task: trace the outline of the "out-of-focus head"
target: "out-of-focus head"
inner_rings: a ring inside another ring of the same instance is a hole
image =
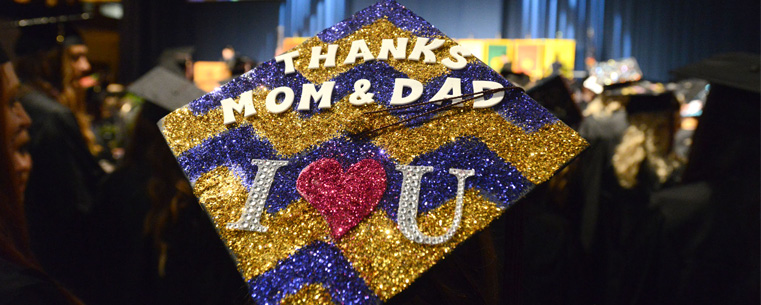
[[[40,79],[50,83],[59,89],[64,84],[61,82],[74,82],[86,74],[91,68],[87,55],[88,49],[76,30],[69,26],[61,25],[36,25],[23,28],[16,45],[15,51],[19,59],[17,63],[17,72],[24,81],[29,81]]]
[[[32,161],[30,155],[25,148],[30,139],[27,130],[31,123],[31,120],[21,105],[16,99],[19,82],[11,64],[1,50],[0,51],[0,70],[0,99],[2,106],[0,106],[0,116],[3,120],[2,124],[3,130],[3,147],[8,154],[6,159],[11,161],[10,168],[12,172],[11,175],[14,181],[16,192],[21,200],[31,169]]]
[[[225,60],[230,60],[234,59],[235,55],[235,51],[233,47],[229,45],[222,49],[222,58]]]

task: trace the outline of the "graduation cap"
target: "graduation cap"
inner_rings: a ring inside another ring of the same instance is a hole
[[[651,93],[630,95],[626,108],[628,114],[662,112],[673,112],[678,110],[679,104],[673,93],[669,91],[659,93]]]
[[[583,85],[587,88],[598,94],[604,91],[618,88],[622,86],[627,86],[630,84],[641,80],[643,74],[635,58],[627,58],[619,60],[609,60],[600,62],[593,66],[590,72],[590,76],[584,81]]]
[[[693,77],[708,80],[710,88],[703,111],[693,137],[693,142],[683,178],[684,182],[705,181],[718,181],[736,179],[758,179],[759,167],[759,140],[761,132],[758,127],[761,122],[761,84],[759,74],[759,54],[743,53],[724,53],[677,69],[671,72],[681,77]]]
[[[194,85],[193,83],[171,71],[166,68],[158,66],[154,68],[145,74],[127,88],[128,91],[145,99],[169,111],[172,111],[185,105],[188,101],[196,99],[205,93]]]
[[[192,55],[195,51],[195,48],[191,46],[183,46],[179,47],[176,47],[163,50],[159,57],[158,61],[158,65],[178,74],[183,75],[185,74],[186,64],[187,61],[192,59]]]
[[[205,95],[164,117],[159,125],[171,149],[238,266],[257,303],[293,303],[322,300],[335,303],[376,304],[398,294],[470,236],[485,227],[530,190],[547,179],[588,145],[577,133],[435,27],[394,1],[380,1]]]
[[[84,42],[78,31],[72,25],[68,24],[59,23],[57,24],[47,24],[26,26],[21,28],[20,35],[16,43],[15,52],[16,56],[27,56],[42,51],[47,51],[61,46],[65,47],[84,44]]]
[[[533,87],[526,92],[542,106],[550,110],[556,116],[569,126],[578,126],[582,120],[582,116],[581,112],[573,99],[569,89],[564,81],[563,77],[559,75],[555,75],[541,80]]]
[[[670,72],[679,77],[693,77],[707,80],[712,84],[720,85],[755,92],[761,92],[760,63],[759,54],[745,53],[723,53],[679,68]]]

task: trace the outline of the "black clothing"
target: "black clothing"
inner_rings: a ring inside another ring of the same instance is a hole
[[[76,294],[84,297],[90,289],[90,271],[85,242],[89,229],[85,224],[86,215],[93,203],[96,185],[104,173],[89,151],[73,114],[70,110],[42,93],[35,91],[31,91],[21,96],[20,101],[32,120],[29,130],[30,135],[29,150],[34,163],[30,176],[25,197],[25,206],[30,235],[31,246],[42,266],[51,276],[59,280]]]
[[[53,282],[44,275],[35,270],[21,267],[4,259],[0,258],[0,305],[49,305],[68,304],[67,300]]]
[[[226,304],[246,304],[251,302],[246,286],[225,246],[219,238],[209,218],[197,202],[193,200],[180,209],[175,221],[167,224],[162,235],[167,247],[163,277],[159,275],[160,255],[152,234],[144,232],[144,223],[151,206],[148,186],[152,173],[148,166],[128,166],[117,170],[104,180],[99,197],[99,203],[92,213],[95,235],[93,242],[97,249],[94,263],[99,267],[97,276],[100,280],[96,288],[98,304]]]

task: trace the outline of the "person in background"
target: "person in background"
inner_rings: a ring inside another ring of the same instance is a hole
[[[16,69],[23,85],[19,89],[19,100],[33,121],[29,129],[31,139],[28,148],[35,165],[30,174],[26,195],[26,215],[29,227],[31,247],[43,268],[80,296],[86,299],[92,282],[86,239],[90,231],[86,223],[86,216],[92,206],[97,185],[104,173],[92,154],[96,150],[83,103],[81,88],[76,81],[90,68],[86,56],[87,49],[75,33],[57,25],[42,25],[23,28],[16,46]]]
[[[156,123],[171,111],[200,96],[204,93],[180,75],[158,66],[127,88],[129,92],[147,99],[140,106],[121,166],[108,176],[101,184],[98,203],[92,214],[95,235],[93,242],[99,249],[95,259],[99,279],[119,278],[119,281],[101,281],[95,288],[98,294],[96,302],[100,304],[245,304],[252,303],[247,288],[209,218],[193,194],[193,190],[164,139]]]
[[[16,98],[19,82],[5,53],[0,48],[0,304],[23,304],[27,305],[44,304],[82,304],[79,300],[55,282],[49,275],[44,272],[35,258],[30,247],[29,238],[24,211],[23,195],[31,168],[31,157],[24,147],[29,141],[28,128],[32,122]]]

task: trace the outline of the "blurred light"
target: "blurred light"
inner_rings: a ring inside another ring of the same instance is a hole
[[[100,6],[99,10],[102,15],[109,18],[116,19],[122,19],[123,15],[123,8],[121,3],[105,3]]]

